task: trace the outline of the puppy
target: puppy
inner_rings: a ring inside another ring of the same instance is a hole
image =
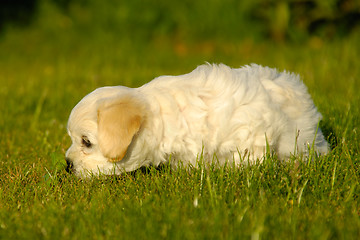
[[[196,162],[201,155],[204,162],[209,163],[215,160],[217,164],[251,162],[262,160],[268,148],[277,154],[279,158],[286,160],[291,154],[306,153],[313,144],[317,152],[324,154],[328,152],[328,146],[318,125],[321,115],[317,110],[306,88],[297,75],[253,64],[237,69],[233,69],[223,64],[217,65],[206,64],[198,67],[189,74],[177,76],[161,76],[138,88],[129,88],[122,86],[105,87],[97,89],[83,98],[72,110],[68,123],[68,133],[73,141],[66,153],[66,161],[76,175],[82,177],[100,174],[119,174],[137,169],[142,166],[155,165],[169,161],[172,166],[176,167],[178,163],[196,166]]]

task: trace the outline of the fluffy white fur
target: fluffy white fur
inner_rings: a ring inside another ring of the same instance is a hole
[[[294,151],[305,154],[314,141],[316,150],[320,153],[327,153],[328,147],[321,130],[317,128],[321,115],[315,107],[306,87],[297,75],[253,64],[237,69],[233,69],[225,65],[208,65],[199,66],[189,74],[177,76],[161,76],[138,88],[130,88],[119,86],[99,88],[83,98],[72,110],[68,123],[68,132],[73,142],[66,154],[67,161],[73,166],[73,170],[77,176],[84,177],[94,174],[120,174],[125,171],[132,171],[142,166],[155,165],[169,161],[175,167],[180,160],[185,165],[191,164],[195,166],[201,153],[205,161],[211,162],[215,153],[218,164],[224,164],[227,160],[238,164],[263,158],[267,144],[277,153],[280,159],[287,159]]]

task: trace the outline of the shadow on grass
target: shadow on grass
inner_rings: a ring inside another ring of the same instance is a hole
[[[324,136],[326,141],[328,142],[330,146],[330,150],[332,150],[338,146],[339,140],[333,128],[329,122],[325,120],[321,120],[319,125],[322,132]]]
[[[86,179],[79,178],[73,174],[72,170],[66,170],[65,168],[60,170],[56,170],[52,173],[48,172],[43,178],[47,185],[61,184],[68,181],[85,182],[94,182],[115,183],[122,182],[130,180],[135,181],[140,178],[146,176],[156,175],[160,175],[168,173],[172,170],[170,164],[161,164],[158,166],[154,166],[140,167],[140,168],[130,172],[125,172],[120,175],[106,175],[102,174],[98,175],[93,175]]]

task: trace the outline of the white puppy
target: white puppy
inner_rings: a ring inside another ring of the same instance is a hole
[[[321,130],[317,128],[321,115],[317,110],[306,88],[297,75],[257,65],[246,66],[237,70],[221,64],[219,65],[201,65],[189,74],[177,76],[161,76],[138,88],[130,88],[119,86],[99,88],[83,98],[72,110],[68,123],[68,132],[73,142],[66,154],[66,160],[77,176],[84,177],[94,174],[120,174],[125,171],[132,171],[142,166],[155,165],[169,161],[175,167],[180,160],[185,166],[191,164],[195,166],[200,154],[205,161],[210,162],[216,159],[217,164],[223,164],[227,161],[238,163],[263,159],[267,146],[278,155],[280,159],[287,159],[291,153],[305,153],[314,142],[315,149],[320,153],[327,153],[328,147]]]

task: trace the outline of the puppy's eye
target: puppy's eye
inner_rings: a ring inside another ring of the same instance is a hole
[[[92,144],[89,139],[85,136],[83,136],[82,139],[82,145],[88,148],[89,148],[93,145]]]

